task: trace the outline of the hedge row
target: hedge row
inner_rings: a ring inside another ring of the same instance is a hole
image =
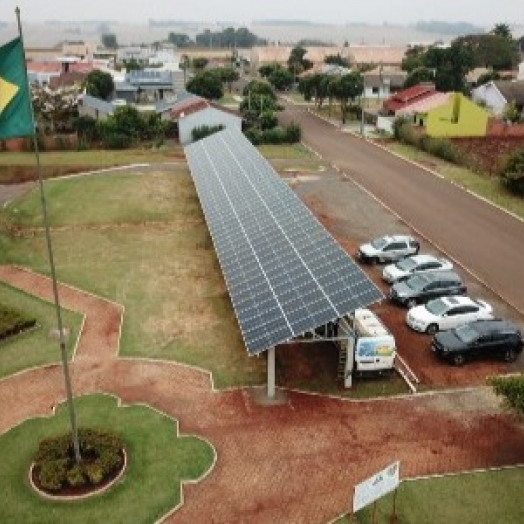
[[[271,129],[263,130],[256,128],[251,128],[245,132],[246,137],[255,145],[270,144],[291,144],[300,142],[301,138],[301,128],[297,125],[293,123],[284,128],[276,127]]]
[[[69,433],[41,441],[34,461],[36,479],[39,487],[51,492],[57,492],[64,489],[77,488],[84,488],[98,485],[116,476],[123,466],[123,453],[124,445],[122,439],[114,434],[98,430],[88,429],[78,429],[81,460],[80,465],[75,462],[71,433]]]
[[[9,338],[35,326],[36,324],[36,319],[28,316],[20,312],[2,305],[0,305],[0,340]]]

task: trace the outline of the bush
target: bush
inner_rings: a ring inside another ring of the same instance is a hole
[[[20,312],[2,305],[0,305],[0,340],[5,339],[23,332],[35,326],[36,324],[36,319],[26,315]]]
[[[208,126],[206,125],[195,128],[192,131],[192,137],[193,141],[197,141],[211,135],[224,129],[224,125],[220,124],[215,126]]]
[[[520,196],[524,196],[524,149],[512,154],[505,161],[501,173],[501,181],[508,190],[513,193]]]
[[[457,164],[463,164],[463,155],[448,139],[430,137],[424,134],[419,140],[419,147],[423,150],[433,155],[450,162]]]
[[[102,142],[104,146],[108,149],[118,150],[127,149],[131,146],[132,142],[132,138],[128,135],[122,133],[116,132],[108,132],[103,134],[102,138]]]
[[[504,402],[507,407],[521,414],[524,414],[524,377],[520,376],[514,377],[493,377],[489,379],[489,383],[494,389],[496,395],[504,397]]]
[[[114,477],[123,466],[123,441],[116,435],[103,431],[87,429],[79,429],[79,443],[82,460],[80,464],[75,462],[71,433],[42,440],[35,457],[35,473],[38,485],[47,491],[56,492],[66,488],[78,488],[86,486],[95,486]]]

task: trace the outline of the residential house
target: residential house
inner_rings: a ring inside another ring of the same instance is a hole
[[[488,125],[490,118],[490,113],[486,110],[470,100],[460,93],[448,94],[447,100],[433,108],[427,109],[422,109],[416,116],[418,125],[425,127],[426,135],[433,137],[482,137],[486,136]],[[422,100],[421,104],[425,104]]]
[[[241,131],[242,125],[242,121],[241,117],[235,115],[212,107],[208,107],[185,116],[178,119],[179,139],[182,145],[187,145],[193,141],[192,132],[194,129],[206,126],[210,127],[221,126],[228,129],[233,128]]]
[[[80,116],[88,116],[97,120],[105,120],[109,116],[113,114],[115,108],[114,108],[113,104],[87,94],[83,94],[78,100],[78,111]]]
[[[516,81],[492,81],[480,86],[472,91],[472,96],[473,100],[484,104],[496,115],[502,115],[507,104],[514,102],[518,110],[522,111],[524,107],[524,80],[518,80]]]
[[[158,102],[156,106],[156,112],[161,115],[161,120],[167,120],[178,121],[179,119],[209,106],[207,100],[201,97],[185,91],[182,91],[177,94],[175,98]]]
[[[383,103],[382,114],[387,115],[395,115],[397,111],[432,95],[435,91],[435,85],[428,83],[422,83],[398,92],[394,94]]]
[[[368,99],[384,100],[399,92],[403,87],[407,76],[407,72],[394,68],[380,66],[363,74],[364,80],[364,98]]]

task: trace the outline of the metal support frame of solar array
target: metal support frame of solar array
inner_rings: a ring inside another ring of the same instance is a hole
[[[383,294],[361,269],[357,266],[251,143],[239,131],[225,130],[185,147],[185,151],[191,172],[248,352],[254,355],[291,340],[383,298]]]

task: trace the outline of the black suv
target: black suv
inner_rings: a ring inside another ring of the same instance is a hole
[[[477,358],[501,357],[505,362],[513,362],[522,351],[523,347],[522,335],[518,327],[509,321],[495,319],[493,320],[479,320],[451,330],[437,333],[432,341],[431,348],[435,354],[457,365],[462,365],[466,359]]]
[[[445,296],[458,295],[462,295],[466,293],[467,289],[460,279],[459,275],[453,271],[443,271],[424,274],[415,275],[402,282],[398,282],[391,287],[389,298],[393,301],[402,305],[410,308],[418,304],[423,304],[434,298]]]

